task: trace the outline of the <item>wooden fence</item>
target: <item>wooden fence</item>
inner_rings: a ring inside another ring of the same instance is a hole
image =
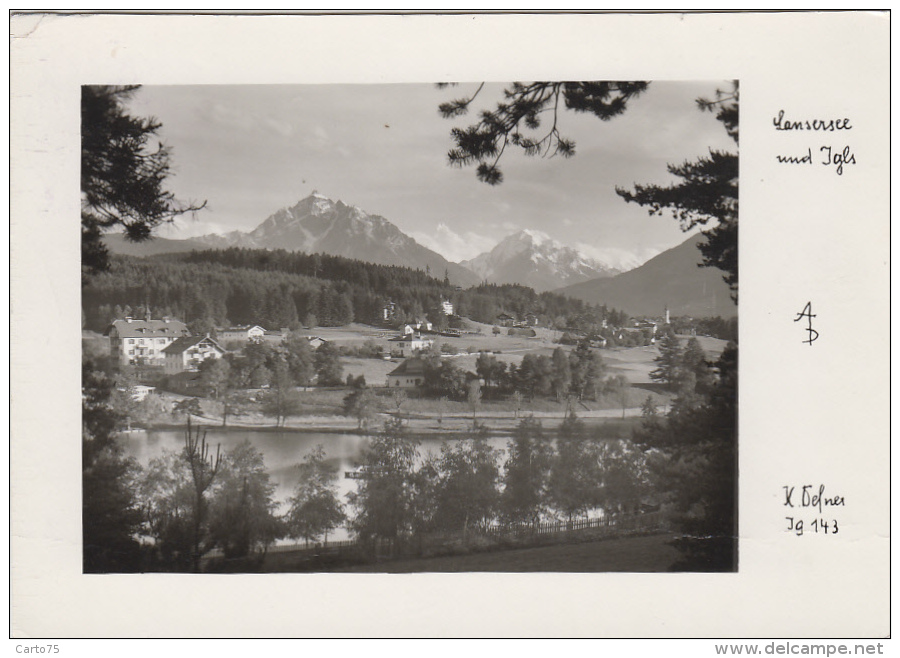
[[[609,534],[618,534],[626,531],[652,529],[660,526],[662,521],[659,511],[641,513],[623,514],[601,518],[579,519],[570,521],[548,522],[532,524],[525,523],[500,525],[496,523],[488,527],[483,531],[487,534],[500,536],[505,535],[541,535],[565,533],[590,529],[602,529],[607,530]]]

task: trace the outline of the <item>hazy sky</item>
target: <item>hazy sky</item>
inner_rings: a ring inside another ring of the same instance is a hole
[[[493,187],[477,181],[473,167],[451,168],[447,163],[451,127],[473,123],[479,109],[493,106],[500,97],[501,84],[486,86],[468,116],[450,121],[439,116],[437,104],[475,90],[477,83],[439,90],[432,85],[147,86],[138,91],[130,106],[134,113],[154,116],[164,124],[159,135],[172,150],[174,171],[168,185],[179,199],[209,202],[196,221],[186,220],[159,233],[166,237],[182,237],[238,229],[251,230],[279,208],[292,205],[313,191],[386,218],[415,239],[455,262],[488,250],[512,232],[524,228],[537,229],[588,254],[612,260],[645,259],[686,239],[670,216],[650,217],[645,209],[624,202],[614,191],[616,185],[669,182],[666,163],[679,163],[707,153],[709,148],[735,148],[712,114],[699,111],[694,101],[699,96],[711,96],[727,82],[653,82],[647,92],[630,103],[627,113],[608,122],[563,110],[559,130],[577,144],[574,158],[529,158],[508,149],[501,162],[505,183]]]

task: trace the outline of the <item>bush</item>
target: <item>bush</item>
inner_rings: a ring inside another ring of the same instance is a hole
[[[383,351],[383,347],[377,343],[374,339],[367,339],[357,351],[357,356],[365,358],[373,358],[378,359],[382,358]]]
[[[441,344],[440,350],[442,354],[454,355],[458,354],[458,349],[454,346],[448,343]]]
[[[357,377],[355,377],[351,374],[348,373],[346,380],[346,386],[352,388],[366,388],[366,383],[365,376],[361,374]]]
[[[575,345],[579,342],[578,338],[574,336],[568,332],[564,332],[560,338],[559,337],[558,343],[565,345]]]
[[[536,337],[536,330],[529,328],[509,328],[508,335],[513,336]]]

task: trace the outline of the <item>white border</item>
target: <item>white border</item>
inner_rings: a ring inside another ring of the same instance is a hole
[[[889,634],[889,590],[888,269],[888,17],[885,13],[803,14],[458,16],[79,16],[13,17],[11,24],[11,287],[12,321],[11,489],[12,635],[52,637],[392,637],[401,636],[704,637],[875,637]],[[739,574],[550,574],[190,576],[186,575],[82,576],[80,538],[78,169],[79,86],[84,83],[373,83],[447,80],[588,79],[741,79],[741,500],[741,561]],[[782,531],[781,484],[825,483],[848,498],[841,537],[792,537]],[[852,144],[859,163],[841,178],[821,168],[802,172],[774,164],[776,152],[840,140]],[[855,129],[848,137],[774,133],[770,118],[782,107],[799,116],[850,116]],[[813,301],[821,337],[813,349],[802,345],[792,318],[808,300]]]

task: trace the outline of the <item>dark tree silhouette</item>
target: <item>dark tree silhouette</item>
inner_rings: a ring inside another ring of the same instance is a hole
[[[191,567],[194,572],[199,572],[203,537],[202,529],[206,519],[207,509],[206,493],[216,479],[222,465],[222,456],[218,445],[214,459],[210,454],[206,440],[206,433],[199,428],[194,432],[191,426],[190,417],[188,417],[185,439],[184,458],[188,465],[193,487],[194,503],[192,512],[191,541]]]
[[[707,394],[691,405],[675,405],[669,415],[663,419],[651,413],[646,404],[642,425],[635,433],[635,444],[659,457],[653,461],[657,484],[673,506],[674,518],[685,534],[675,543],[682,553],[682,560],[672,568],[678,570],[729,571],[737,568],[737,363],[738,353],[736,344],[729,343],[716,363],[717,378]]]
[[[142,241],[150,238],[155,227],[180,215],[198,210],[205,205],[185,204],[176,200],[173,194],[165,189],[164,184],[171,172],[170,150],[160,142],[151,144],[162,124],[152,118],[140,118],[129,115],[124,106],[140,86],[82,86],[81,117],[82,265],[86,275],[109,269],[108,251],[100,239],[105,229],[120,226],[129,240]]]
[[[665,336],[659,344],[659,355],[654,360],[658,367],[648,374],[652,380],[666,384],[670,390],[675,390],[683,363],[683,352],[679,338],[673,332]]]
[[[504,101],[498,103],[493,111],[481,111],[479,122],[464,128],[453,128],[451,135],[456,145],[448,154],[450,164],[456,166],[478,165],[476,171],[478,179],[493,186],[502,182],[503,176],[498,164],[507,147],[519,148],[526,155],[548,157],[556,156],[569,157],[575,154],[575,142],[559,133],[559,115],[561,109],[592,114],[605,122],[626,111],[628,101],[642,93],[648,86],[647,82],[591,81],[587,82],[514,82],[503,91]],[[484,87],[483,82],[473,94],[441,104],[438,109],[445,118],[453,118],[466,114]]]
[[[737,302],[738,290],[737,234],[738,230],[738,179],[739,167],[738,154],[710,149],[709,156],[700,157],[696,161],[668,166],[668,171],[682,181],[669,186],[635,184],[633,191],[617,187],[617,193],[627,201],[648,207],[651,215],[670,211],[678,221],[683,231],[688,231],[697,226],[715,225],[702,231],[708,240],[698,246],[704,258],[701,266],[716,267],[724,272],[723,278],[732,290],[732,297]],[[731,91],[717,90],[715,100],[697,99],[698,106],[705,111],[713,111],[731,138],[738,144],[739,88],[736,80]]]
[[[82,515],[83,545],[83,568],[86,573],[137,571],[140,565],[140,547],[134,538],[141,521],[141,514],[135,497],[133,484],[139,468],[135,461],[124,457],[122,449],[115,439],[115,432],[120,419],[110,405],[110,397],[115,385],[114,380],[96,369],[92,362],[84,362],[83,368]]]

